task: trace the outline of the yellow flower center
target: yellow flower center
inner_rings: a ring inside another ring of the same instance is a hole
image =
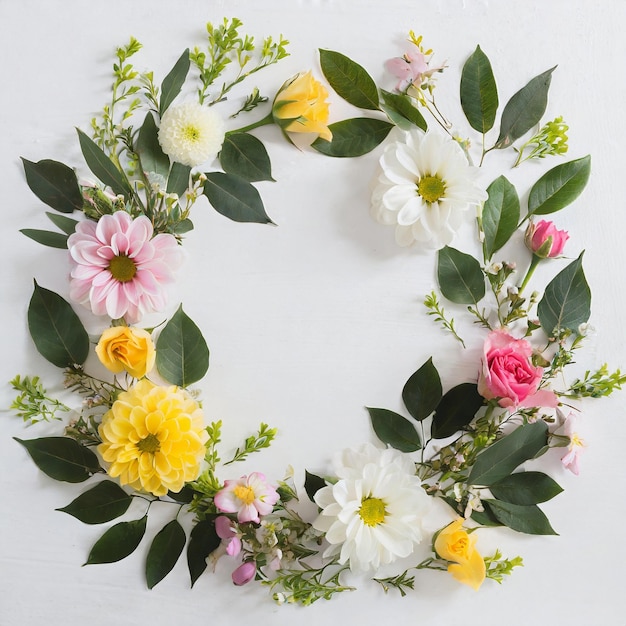
[[[454,554],[461,558],[466,558],[468,550],[469,544],[469,537],[463,536],[458,538],[455,542],[450,545],[450,551]]]
[[[233,491],[234,495],[246,505],[250,505],[254,501],[255,497],[254,491],[251,487],[242,485],[237,485]]]
[[[136,265],[132,259],[127,256],[121,255],[112,258],[108,268],[114,279],[120,282],[127,282],[133,279],[137,271]]]
[[[188,125],[183,128],[182,133],[185,140],[191,142],[197,142],[200,138],[200,133],[199,129],[195,126],[191,125]]]
[[[570,445],[573,447],[584,447],[584,442],[577,433],[575,433],[571,435],[570,440],[571,441]]]
[[[380,498],[366,498],[362,500],[362,504],[359,510],[359,515],[365,524],[369,526],[375,526],[383,522],[385,519],[386,512],[385,508],[385,504]]]
[[[428,203],[432,203],[437,201],[444,196],[446,187],[444,181],[437,176],[424,176],[418,181],[417,188],[418,194]]]
[[[137,443],[137,448],[142,452],[154,453],[158,451],[160,447],[160,443],[156,435],[151,433],[146,437]]]

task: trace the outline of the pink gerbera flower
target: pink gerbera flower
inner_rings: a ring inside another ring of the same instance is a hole
[[[240,523],[251,522],[260,523],[260,515],[266,515],[273,511],[273,505],[279,500],[279,494],[266,480],[264,475],[256,471],[247,476],[243,476],[237,480],[225,480],[224,488],[214,495],[215,506],[222,512],[231,513],[237,513],[237,518]]]
[[[88,221],[80,222],[68,240],[72,266],[71,273],[70,298],[89,307],[95,315],[107,315],[113,319],[123,318],[129,323],[136,323],[147,313],[163,310],[168,300],[163,286],[174,281],[173,271],[179,267],[182,260],[182,250],[173,235],[159,234],[153,238],[153,225],[145,215],[134,219],[122,210],[111,214],[102,216],[98,222]]]

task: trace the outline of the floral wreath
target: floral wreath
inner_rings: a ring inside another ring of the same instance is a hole
[[[308,71],[286,81],[278,90],[265,117],[232,131],[218,112],[232,87],[287,56],[287,40],[268,37],[258,47],[236,18],[207,26],[208,46],[185,51],[159,84],[151,72],[137,72],[130,60],[142,47],[134,38],[116,52],[111,100],[91,123],[91,136],[78,129],[80,148],[95,181],[78,180],[74,169],[54,160],[23,161],[27,185],[54,212],[46,213],[58,231],[25,229],[21,232],[39,243],[68,251],[71,265],[68,300],[36,283],[28,310],[28,328],[40,355],[63,370],[65,386],[83,399],[78,411],[49,396],[38,377],[16,376],[10,383],[19,394],[11,406],[28,424],[72,415],[62,436],[19,440],[39,468],[53,479],[75,483],[91,480],[92,486],[61,510],[87,524],[106,524],[124,515],[135,497],[147,501],[142,518],[114,523],[94,542],[86,564],[112,563],[131,555],[145,536],[149,509],[158,501],[172,505],[173,518],[152,538],[144,569],[150,589],[170,572],[185,549],[192,586],[212,562],[227,556],[235,562],[231,578],[237,586],[256,580],[270,587],[277,602],[311,603],[349,589],[342,575],[348,570],[366,572],[386,590],[412,590],[416,570],[442,570],[477,590],[487,578],[501,582],[523,559],[481,555],[478,529],[503,526],[527,534],[556,534],[539,505],[563,491],[553,477],[525,465],[559,447],[563,465],[576,474],[583,442],[576,433],[574,399],[608,396],[626,382],[625,376],[604,366],[568,383],[564,372],[583,343],[590,315],[591,293],[583,272],[582,253],[554,276],[541,292],[526,289],[538,263],[561,257],[569,234],[542,218],[566,207],[582,193],[590,173],[590,156],[560,163],[545,172],[531,187],[526,207],[504,174],[482,189],[470,141],[455,134],[435,102],[436,78],[446,69],[411,31],[405,54],[384,64],[397,83],[392,90],[380,89],[364,68],[339,52],[320,49],[320,67],[329,85],[341,98],[370,115],[329,124],[328,90]],[[444,330],[466,347],[441,299],[458,312],[465,310],[484,331],[484,348],[475,380],[444,387],[432,357],[407,379],[401,393],[409,418],[384,408],[367,408],[377,442],[340,451],[328,476],[305,472],[304,489],[319,513],[309,521],[297,512],[299,494],[292,476],[276,482],[257,472],[239,477],[227,466],[269,446],[277,433],[265,423],[223,462],[220,454],[221,422],[206,423],[195,385],[208,372],[209,350],[201,331],[180,306],[166,323],[144,328],[143,319],[167,307],[167,290],[183,260],[182,236],[193,228],[189,212],[201,195],[225,217],[238,222],[271,223],[254,182],[272,180],[270,155],[251,131],[264,124],[277,124],[287,141],[313,136],[312,149],[331,157],[358,157],[385,143],[372,190],[371,214],[380,223],[394,226],[397,243],[437,251],[437,289],[424,298],[427,313]],[[567,126],[560,117],[541,125],[554,67],[533,78],[510,97],[501,113],[499,136],[490,148],[487,138],[496,121],[500,98],[490,61],[478,45],[462,67],[460,102],[470,128],[481,136],[480,166],[491,151],[517,155],[512,166],[568,152]],[[450,246],[475,208],[479,257]],[[381,578],[378,571],[399,559],[410,559],[423,542],[430,543],[431,555],[400,573]],[[527,258],[500,261],[507,243],[523,227]],[[89,308],[102,330],[93,341],[69,302]],[[426,523],[435,499],[445,504],[449,522],[433,533]],[[254,111],[269,101],[255,87],[231,118]],[[189,539],[177,517],[184,512],[194,520]],[[85,363],[94,350],[99,363],[88,371]],[[206,171],[217,157],[221,169]],[[513,145],[536,129],[522,145]],[[520,280],[517,267],[528,267]]]

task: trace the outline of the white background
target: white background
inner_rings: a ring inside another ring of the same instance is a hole
[[[529,79],[556,64],[545,121],[561,114],[570,126],[570,159],[592,154],[592,179],[581,198],[553,218],[572,235],[565,252],[572,259],[586,248],[584,266],[593,294],[591,322],[597,330],[579,356],[578,373],[608,361],[613,368],[624,365],[623,288],[624,244],[623,139],[626,3],[619,0],[596,3],[581,0],[505,2],[460,0],[228,1],[160,1],[0,0],[0,165],[2,189],[0,321],[3,335],[0,369],[0,622],[1,626],[208,623],[232,624],[250,620],[260,624],[387,624],[399,621],[439,624],[626,624],[621,602],[626,545],[624,539],[623,453],[626,430],[624,395],[582,404],[581,432],[588,446],[578,479],[561,468],[557,453],[542,462],[566,492],[543,506],[560,537],[529,537],[507,530],[481,531],[478,545],[485,554],[499,546],[507,556],[522,555],[526,564],[501,586],[488,580],[477,594],[444,573],[418,572],[415,592],[402,599],[357,576],[352,580],[360,589],[306,609],[275,606],[262,586],[233,587],[225,559],[190,590],[184,558],[152,592],[144,587],[142,566],[147,540],[133,557],[113,565],[80,567],[102,528],[87,526],[53,509],[67,505],[85,486],[57,483],[42,475],[13,437],[27,438],[60,433],[60,424],[28,428],[6,410],[14,395],[6,382],[18,373],[42,376],[49,390],[60,391],[59,373],[38,355],[27,333],[26,312],[34,277],[43,286],[67,295],[65,253],[40,246],[17,233],[20,228],[48,228],[43,206],[27,188],[19,159],[56,158],[86,173],[73,126],[88,131],[90,119],[108,99],[114,49],[134,35],[145,45],[136,66],[154,71],[158,83],[186,47],[203,44],[205,23],[236,15],[255,38],[281,33],[291,41],[290,57],[246,84],[271,97],[285,79],[309,67],[320,77],[317,48],[340,50],[363,65],[380,85],[391,88],[394,82],[384,76],[383,61],[403,53],[407,31],[412,28],[449,68],[439,79],[438,102],[462,134],[470,133],[457,101],[461,66],[478,43],[491,59],[502,104]],[[449,304],[468,343],[466,352],[427,318],[421,300],[434,287],[434,255],[395,247],[392,231],[369,218],[369,186],[380,150],[356,160],[336,160],[288,146],[275,127],[258,130],[272,158],[275,183],[258,184],[267,210],[279,227],[232,224],[200,200],[194,210],[196,229],[185,241],[190,256],[172,298],[172,312],[179,301],[201,327],[211,349],[211,369],[201,385],[207,420],[224,420],[224,456],[264,420],[281,431],[273,447],[223,479],[256,469],[280,479],[291,464],[300,485],[304,469],[325,474],[335,451],[373,438],[364,405],[402,411],[400,392],[408,376],[432,354],[447,388],[475,377],[483,335]],[[511,171],[512,152],[487,155],[483,183],[504,172],[526,198],[529,187],[557,158]],[[332,93],[332,122],[357,114]],[[535,287],[540,287],[567,261],[554,261],[539,268]],[[148,534],[169,520],[167,511],[151,511]],[[502,252],[524,263],[523,249],[513,246]],[[469,250],[470,225],[457,246]],[[134,504],[125,519],[141,517],[142,508]]]

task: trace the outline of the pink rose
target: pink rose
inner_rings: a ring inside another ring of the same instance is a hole
[[[545,390],[537,390],[543,374],[543,368],[534,366],[531,361],[532,348],[528,341],[514,338],[502,329],[490,332],[485,341],[482,368],[478,383],[478,391],[487,400],[497,398],[500,406],[505,407],[557,407],[557,398],[553,391]]]
[[[541,258],[553,258],[558,256],[562,253],[565,243],[569,238],[569,234],[563,230],[558,230],[551,221],[542,220],[535,224],[531,221],[528,226],[525,235],[525,242],[527,247],[537,256]]]

